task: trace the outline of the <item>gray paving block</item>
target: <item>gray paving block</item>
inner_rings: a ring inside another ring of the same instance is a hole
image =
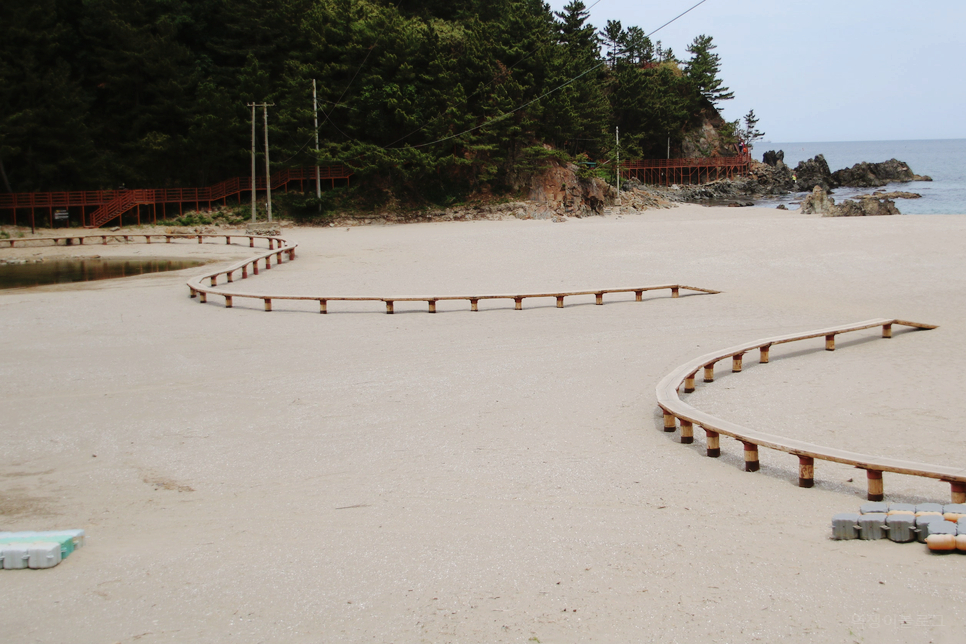
[[[859,538],[865,540],[875,540],[884,538],[886,535],[886,523],[887,515],[884,513],[870,513],[859,516]]]
[[[925,543],[926,538],[931,534],[930,529],[930,524],[941,523],[946,522],[942,515],[924,515],[916,517],[917,540],[921,543]]]
[[[915,524],[916,516],[908,514],[896,514],[889,515],[886,522],[887,526],[889,539],[898,543],[905,543],[914,541],[916,537],[915,528]]]
[[[869,502],[861,505],[860,508],[860,514],[887,513],[889,509],[889,503],[885,502]]]
[[[858,538],[858,523],[860,515],[855,513],[841,513],[833,516],[832,523],[833,539],[838,540],[851,540]]]

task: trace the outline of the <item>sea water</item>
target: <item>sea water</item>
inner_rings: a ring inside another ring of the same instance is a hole
[[[897,199],[896,204],[902,214],[966,214],[966,139],[928,140],[804,143],[756,142],[752,155],[759,161],[767,150],[783,150],[785,163],[793,170],[802,161],[823,153],[831,171],[849,167],[861,162],[882,162],[894,158],[907,163],[915,174],[931,176],[934,181],[890,184],[885,190],[914,192],[922,195],[921,199]],[[837,202],[861,194],[870,194],[874,189],[839,188],[832,193]],[[801,193],[786,198],[761,201],[761,205],[789,204],[800,200],[805,194]]]

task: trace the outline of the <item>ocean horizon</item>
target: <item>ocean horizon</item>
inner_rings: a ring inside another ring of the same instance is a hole
[[[898,190],[923,194],[921,199],[896,199],[896,204],[902,214],[966,214],[966,139],[938,139],[933,140],[860,141],[852,142],[757,142],[752,150],[753,157],[760,161],[764,152],[782,150],[785,156],[784,162],[793,169],[800,162],[823,154],[832,172],[863,162],[882,162],[894,158],[907,163],[915,174],[932,176],[933,182],[892,183],[886,189],[891,191]],[[862,194],[870,194],[874,189],[839,188],[831,193],[837,202]],[[805,193],[796,193],[786,197],[760,200],[759,205],[780,205],[800,201]]]

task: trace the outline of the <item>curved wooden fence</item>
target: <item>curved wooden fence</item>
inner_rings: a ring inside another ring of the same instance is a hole
[[[681,400],[679,390],[694,392],[697,375],[702,372],[704,382],[713,383],[715,364],[731,358],[733,372],[741,372],[744,354],[758,350],[761,364],[769,363],[771,346],[824,337],[826,350],[835,351],[835,336],[881,326],[883,338],[891,338],[893,326],[906,326],[921,329],[933,329],[937,326],[894,319],[883,318],[801,333],[765,338],[707,354],[680,366],[661,380],[656,389],[658,405],[663,411],[665,432],[675,432],[679,420],[682,444],[693,444],[695,426],[704,429],[707,437],[707,456],[720,457],[720,435],[730,436],[744,444],[745,471],[757,471],[759,467],[758,447],[764,447],[792,454],[799,457],[799,487],[812,487],[814,482],[814,460],[819,459],[851,465],[867,471],[869,500],[878,501],[884,497],[882,473],[891,472],[937,479],[950,483],[953,503],[966,503],[966,469],[931,465],[874,456],[830,448],[754,430],[724,420],[696,409]],[[224,239],[227,245],[234,239],[247,239],[251,248],[258,239],[267,242],[268,250],[220,269],[190,279],[187,283],[191,296],[206,304],[208,295],[223,296],[226,307],[231,308],[235,297],[263,300],[266,311],[271,311],[273,300],[318,301],[321,314],[328,313],[328,301],[376,301],[385,303],[387,314],[393,314],[395,301],[425,301],[430,313],[435,313],[437,301],[469,300],[472,311],[477,311],[480,299],[514,299],[516,310],[522,310],[523,299],[556,297],[557,308],[563,308],[566,296],[596,295],[596,305],[602,305],[604,294],[634,292],[640,302],[645,291],[670,290],[672,298],[677,298],[682,290],[713,294],[719,291],[684,285],[663,285],[518,294],[417,296],[343,296],[259,294],[217,287],[220,279],[232,284],[237,273],[242,280],[272,268],[273,257],[276,264],[295,259],[297,245],[279,237],[235,234],[169,234],[137,233],[24,238],[0,240],[11,248],[19,244],[81,245],[90,240],[99,240],[103,244],[122,239],[126,242],[143,238],[146,244],[161,238],[167,243],[183,239]]]
[[[236,234],[180,234],[156,233],[130,233],[124,234],[113,233],[109,234],[74,235],[62,236],[0,239],[0,247],[6,243],[10,249],[19,243],[22,247],[44,245],[59,245],[58,242],[64,242],[63,246],[84,245],[86,240],[100,240],[100,245],[107,245],[111,241],[119,241],[130,242],[139,238],[144,238],[146,244],[151,244],[153,240],[162,239],[168,244],[173,240],[197,238],[200,245],[205,238],[224,238],[226,244],[232,244],[231,239],[249,239],[249,247],[254,247],[255,240],[268,240],[270,250],[275,247],[275,242],[279,243],[279,248],[284,240],[278,237]]]
[[[884,496],[882,473],[889,472],[937,479],[950,483],[953,503],[966,503],[966,469],[932,465],[874,456],[826,447],[754,430],[724,420],[696,409],[681,400],[679,390],[689,393],[694,392],[696,376],[702,372],[704,382],[713,382],[715,363],[731,358],[733,372],[741,372],[743,355],[754,350],[760,351],[760,363],[768,363],[771,346],[815,338],[825,338],[826,350],[834,352],[836,335],[882,326],[882,338],[891,338],[893,325],[906,326],[921,329],[934,329],[936,326],[894,319],[875,319],[862,322],[801,333],[762,339],[707,354],[680,366],[660,381],[656,388],[658,404],[663,411],[665,432],[675,432],[679,420],[682,444],[693,444],[694,426],[702,428],[706,434],[708,457],[720,457],[720,435],[730,436],[744,444],[745,471],[759,470],[758,448],[763,447],[792,454],[799,457],[799,487],[812,487],[814,482],[814,463],[816,459],[842,463],[866,470],[868,482],[868,500],[881,501]]]
[[[260,262],[263,270],[271,269],[273,256],[276,264],[295,259],[296,244],[292,244],[280,238],[275,238],[280,244],[278,248],[263,252],[224,268],[190,279],[187,284],[192,298],[199,297],[202,303],[207,303],[208,295],[223,296],[226,308],[232,308],[236,298],[263,300],[265,311],[273,311],[273,301],[317,301],[321,315],[328,313],[328,303],[334,301],[368,301],[385,303],[387,314],[393,314],[395,302],[427,302],[429,313],[436,313],[437,302],[458,300],[469,301],[472,311],[477,311],[480,300],[505,299],[514,301],[516,310],[522,310],[523,299],[555,297],[557,308],[563,308],[565,297],[585,295],[596,295],[596,305],[602,305],[604,294],[635,292],[636,301],[643,301],[643,292],[658,290],[671,290],[671,298],[678,298],[682,290],[713,294],[720,291],[677,284],[535,293],[462,295],[373,296],[316,295],[284,295],[256,293],[216,287],[223,278],[225,283],[234,283],[236,274],[242,279],[259,274]]]
[[[158,239],[170,244],[172,240],[197,239],[200,245],[206,239],[224,239],[226,244],[231,244],[233,239],[247,239],[251,248],[257,240],[267,241],[268,250],[214,271],[190,279],[187,283],[192,299],[197,297],[205,304],[209,295],[223,296],[227,308],[232,308],[235,298],[262,299],[266,311],[272,311],[273,301],[317,301],[323,314],[328,313],[328,302],[333,301],[363,301],[384,302],[387,314],[393,314],[395,302],[418,301],[427,302],[429,313],[435,313],[438,301],[462,300],[470,302],[472,311],[478,311],[479,300],[513,299],[517,310],[522,310],[523,300],[535,298],[555,298],[557,307],[563,309],[565,297],[596,295],[596,305],[602,305],[605,294],[635,292],[636,301],[643,301],[643,292],[669,289],[672,298],[678,298],[682,290],[711,294],[720,293],[714,290],[676,284],[534,293],[459,295],[380,296],[306,295],[284,295],[247,292],[217,287],[220,282],[233,283],[236,277],[243,279],[259,274],[261,270],[270,270],[272,265],[295,259],[298,245],[280,237],[234,234],[113,233],[12,239],[0,240],[0,244],[6,243],[8,247],[46,245],[58,245],[62,242],[64,246],[99,244],[106,245],[112,241],[143,241],[149,244]]]

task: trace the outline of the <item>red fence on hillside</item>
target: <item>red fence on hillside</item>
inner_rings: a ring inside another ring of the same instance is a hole
[[[0,194],[0,210],[10,210],[12,224],[17,226],[17,210],[29,210],[32,224],[37,209],[45,210],[50,220],[50,227],[54,226],[53,209],[79,207],[81,224],[86,227],[98,227],[115,219],[121,219],[129,210],[136,210],[137,224],[141,223],[141,206],[150,206],[151,221],[157,221],[157,206],[162,205],[162,219],[165,219],[165,204],[179,204],[179,215],[183,213],[184,204],[195,204],[195,209],[200,209],[202,204],[207,204],[208,208],[219,201],[226,205],[228,197],[237,197],[240,204],[243,195],[251,191],[251,179],[236,177],[205,188],[152,189],[15,193]],[[273,190],[282,188],[287,192],[290,182],[299,181],[304,191],[305,182],[314,182],[316,175],[316,167],[304,167],[279,171],[271,176],[271,186]],[[336,179],[348,181],[353,174],[351,169],[343,165],[319,167],[319,177],[335,186]],[[256,179],[255,192],[267,190],[264,176]]]
[[[750,171],[751,154],[746,152],[737,156],[729,157],[662,159],[629,161],[622,164],[621,174],[624,179],[635,178],[644,183],[662,185],[704,183],[719,179],[729,179],[746,174]]]

